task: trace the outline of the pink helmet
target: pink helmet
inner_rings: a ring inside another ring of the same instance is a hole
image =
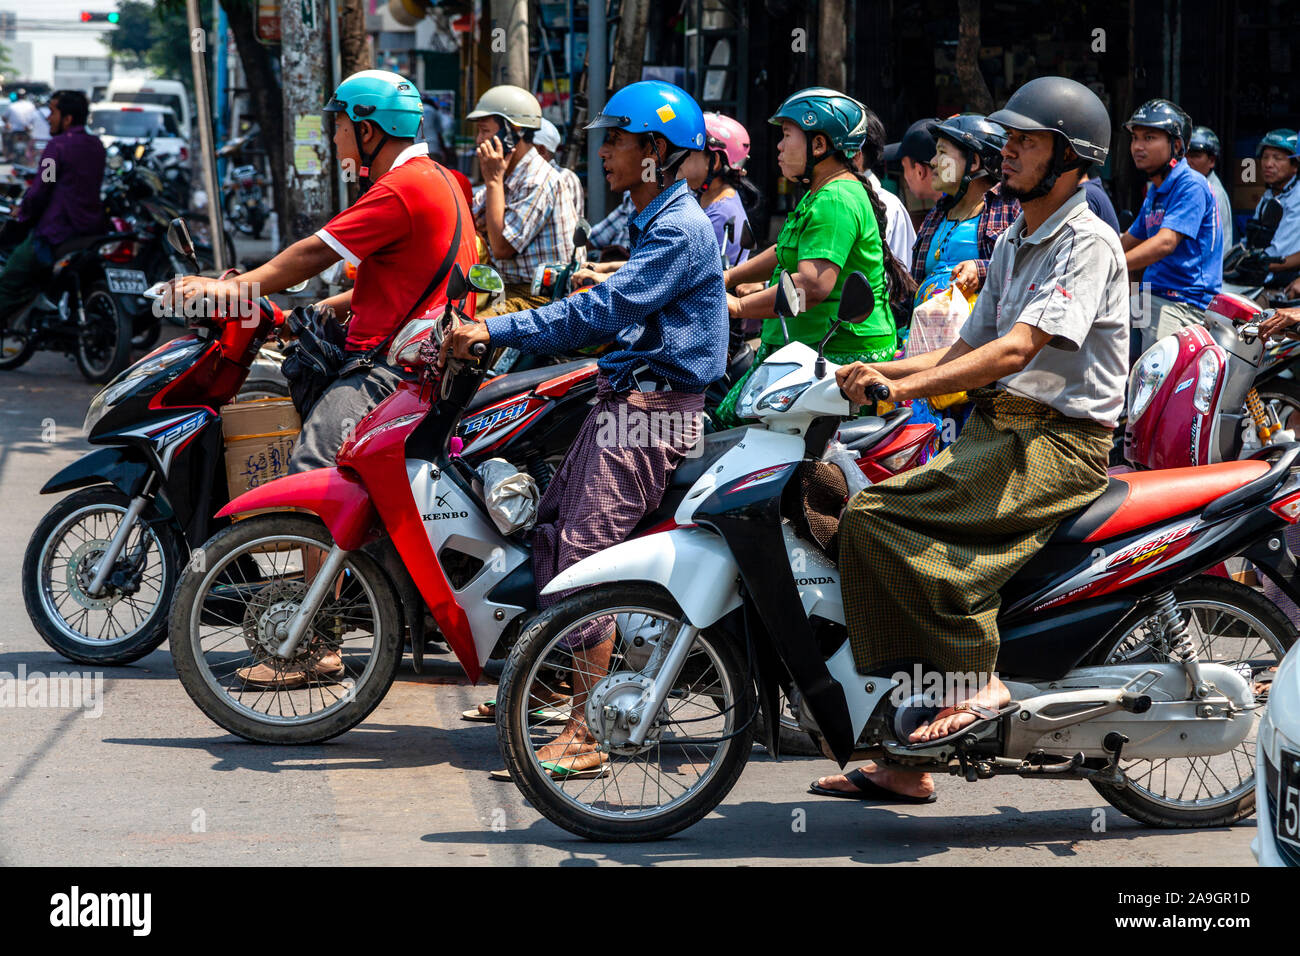
[[[706,129],[706,148],[721,150],[725,155],[728,165],[735,169],[742,169],[750,153],[750,137],[746,129],[736,120],[721,113],[704,113]]]

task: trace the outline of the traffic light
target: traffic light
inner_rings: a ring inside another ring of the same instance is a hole
[[[82,23],[99,22],[105,22],[116,24],[119,22],[119,14],[117,11],[109,12],[101,12],[81,11],[80,15],[80,19]]]

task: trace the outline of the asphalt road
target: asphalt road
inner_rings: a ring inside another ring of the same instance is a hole
[[[1249,866],[1253,817],[1234,827],[1201,831],[1157,831],[1133,822],[1107,806],[1087,783],[999,779],[969,784],[954,778],[939,780],[940,801],[930,806],[890,808],[810,796],[806,784],[833,766],[813,757],[772,761],[759,748],[735,790],[709,818],[674,839],[640,846],[585,843],[544,820],[524,803],[512,784],[490,781],[486,772],[500,766],[493,726],[460,721],[459,713],[490,694],[491,687],[469,687],[451,658],[433,658],[434,674],[418,677],[405,665],[389,696],[362,726],[328,744],[290,749],[247,744],[207,721],[176,682],[167,645],[132,666],[103,669],[103,713],[93,718],[76,709],[0,707],[0,864],[543,864],[815,864]],[[0,665],[0,681],[18,673],[87,671],[49,651],[28,621],[20,593],[19,569],[29,536],[54,499],[38,495],[44,480],[87,448],[79,426],[93,392],[68,359],[43,353],[18,372],[0,374]]]

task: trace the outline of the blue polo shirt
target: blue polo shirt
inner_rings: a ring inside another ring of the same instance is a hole
[[[1187,302],[1203,310],[1220,290],[1222,283],[1223,229],[1219,221],[1216,201],[1206,178],[1191,168],[1184,159],[1179,161],[1158,188],[1149,187],[1141,208],[1128,232],[1140,241],[1154,236],[1161,228],[1169,228],[1184,237],[1170,254],[1145,268],[1143,279],[1153,294],[1175,301]]]

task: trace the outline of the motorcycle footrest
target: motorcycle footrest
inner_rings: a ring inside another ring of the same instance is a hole
[[[1012,702],[991,717],[981,718],[952,734],[937,740],[908,743],[887,741],[883,748],[889,753],[911,758],[932,756],[937,760],[947,760],[959,753],[975,751],[982,744],[999,741],[1001,725],[1020,710],[1020,703]]]

